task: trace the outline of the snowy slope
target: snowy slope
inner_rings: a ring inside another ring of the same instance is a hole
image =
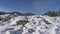
[[[9,17],[10,19],[8,21],[4,22],[4,23],[0,21],[0,25],[1,23],[0,28],[0,34],[60,34],[60,17],[52,17],[39,15],[27,16],[18,16],[14,17],[16,16],[12,16],[8,14],[6,16],[2,15],[2,17],[0,14],[0,18],[1,17],[5,18],[4,17]],[[15,25],[18,23],[15,23],[19,20],[23,20],[30,21],[26,24],[24,25]],[[8,18],[6,18],[6,19],[7,19]],[[51,24],[48,24],[49,23]],[[3,24],[3,25],[2,26],[2,24]],[[13,26],[14,25],[16,26]]]

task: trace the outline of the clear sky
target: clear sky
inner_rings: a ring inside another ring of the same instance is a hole
[[[60,0],[0,0],[0,11],[6,11],[7,12],[12,11],[10,12],[14,11],[24,13],[28,12],[29,14],[29,12],[33,13],[40,14],[44,13],[48,11],[55,11],[60,10]]]

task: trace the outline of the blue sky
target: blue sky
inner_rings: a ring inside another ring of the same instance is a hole
[[[56,11],[60,10],[60,0],[0,0],[0,11],[12,12],[13,11],[24,13],[28,12],[29,14],[29,12],[33,13],[40,14],[44,13],[48,11]]]

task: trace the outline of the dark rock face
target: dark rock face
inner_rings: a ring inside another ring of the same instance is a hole
[[[29,29],[28,32],[30,33],[35,32],[33,29]]]
[[[20,20],[16,22],[18,26],[19,25],[24,25],[30,21],[22,20]]]

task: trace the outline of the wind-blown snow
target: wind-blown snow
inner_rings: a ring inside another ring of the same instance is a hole
[[[4,15],[1,16],[0,14],[0,17],[4,18],[5,17],[6,19],[6,16],[8,20],[9,19],[8,21],[4,22],[4,23],[0,21],[0,34],[60,34],[60,17],[52,17],[39,15],[27,16],[19,16],[15,17],[8,14],[4,16]],[[16,25],[16,22],[19,20],[25,20],[29,21],[27,24],[23,25]],[[46,24],[46,20],[48,23],[52,23],[50,24]],[[3,25],[2,26],[2,24],[3,24]],[[14,25],[16,26],[13,26]]]

